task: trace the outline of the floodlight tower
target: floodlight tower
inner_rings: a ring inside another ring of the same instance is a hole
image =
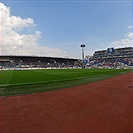
[[[85,67],[84,62],[84,50],[85,44],[82,43],[80,46],[82,50],[82,67],[84,68]]]
[[[85,44],[82,43],[80,47],[82,48],[82,60],[84,60],[84,50]]]

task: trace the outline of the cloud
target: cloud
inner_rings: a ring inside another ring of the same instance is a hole
[[[133,31],[132,33],[133,29],[132,31],[133,27],[133,26],[128,26],[129,32],[125,34],[125,38],[124,38],[120,40],[114,41],[110,43],[109,44],[110,47],[120,48],[121,47],[132,47],[133,45]]]
[[[131,32],[128,33],[128,38],[133,39],[133,33]]]
[[[128,26],[128,29],[132,30],[133,28],[133,26]]]
[[[118,40],[115,40],[111,42],[103,42],[96,44],[96,43],[92,46],[94,47],[89,48],[88,53],[90,54],[88,55],[93,55],[95,51],[104,50],[106,50],[108,48],[113,48],[111,47],[117,48],[132,47],[133,47],[133,26],[128,26],[127,29],[128,27],[128,32],[124,34],[126,35],[122,38]]]
[[[24,19],[19,16],[14,16],[10,14],[10,8],[6,6],[2,3],[0,3],[0,22],[1,44],[1,54],[4,55],[35,55],[42,56],[61,57],[65,57],[67,56],[66,52],[63,51],[59,49],[50,48],[46,46],[42,46],[37,43],[37,41],[40,37],[41,39],[41,32],[39,31],[33,31],[35,32],[31,34],[29,33],[24,33],[23,29],[24,30],[26,28],[33,28],[37,25],[33,22],[35,21],[31,18],[28,18]],[[23,31],[21,34],[20,35],[20,31]]]

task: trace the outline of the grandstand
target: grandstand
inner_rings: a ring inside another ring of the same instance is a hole
[[[0,55],[0,69],[29,69],[48,68],[77,68],[82,66],[78,59],[67,58],[51,57],[33,56],[16,56]],[[86,68],[125,68],[133,68],[133,47],[127,47],[123,48],[116,48],[118,49],[110,48],[106,49],[108,50],[95,51],[92,57],[91,56],[86,66]]]
[[[23,69],[34,68],[32,69],[41,68],[72,68],[77,60],[78,59],[64,58],[48,57],[31,56],[0,56],[0,69]]]
[[[89,61],[88,67],[103,68],[133,68],[133,47],[127,47],[123,48],[119,48],[117,49],[111,48],[106,49],[108,50],[95,51],[93,55],[89,60]]]

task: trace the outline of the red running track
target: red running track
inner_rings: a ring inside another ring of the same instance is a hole
[[[96,82],[75,87],[41,93],[21,96],[3,97],[0,98],[0,133],[133,133],[133,77],[133,73],[130,73],[101,81]]]

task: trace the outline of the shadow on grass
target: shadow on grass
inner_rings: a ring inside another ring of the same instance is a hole
[[[49,82],[37,84],[23,85],[10,86],[6,86],[0,87],[0,96],[4,96],[19,95],[30,94],[34,93],[41,92],[49,91],[59,89],[68,88],[80,85],[89,83],[97,81],[102,80],[113,77],[118,75],[118,74],[116,75],[105,75],[99,76],[87,77],[81,78],[70,80],[65,80],[53,82]]]

